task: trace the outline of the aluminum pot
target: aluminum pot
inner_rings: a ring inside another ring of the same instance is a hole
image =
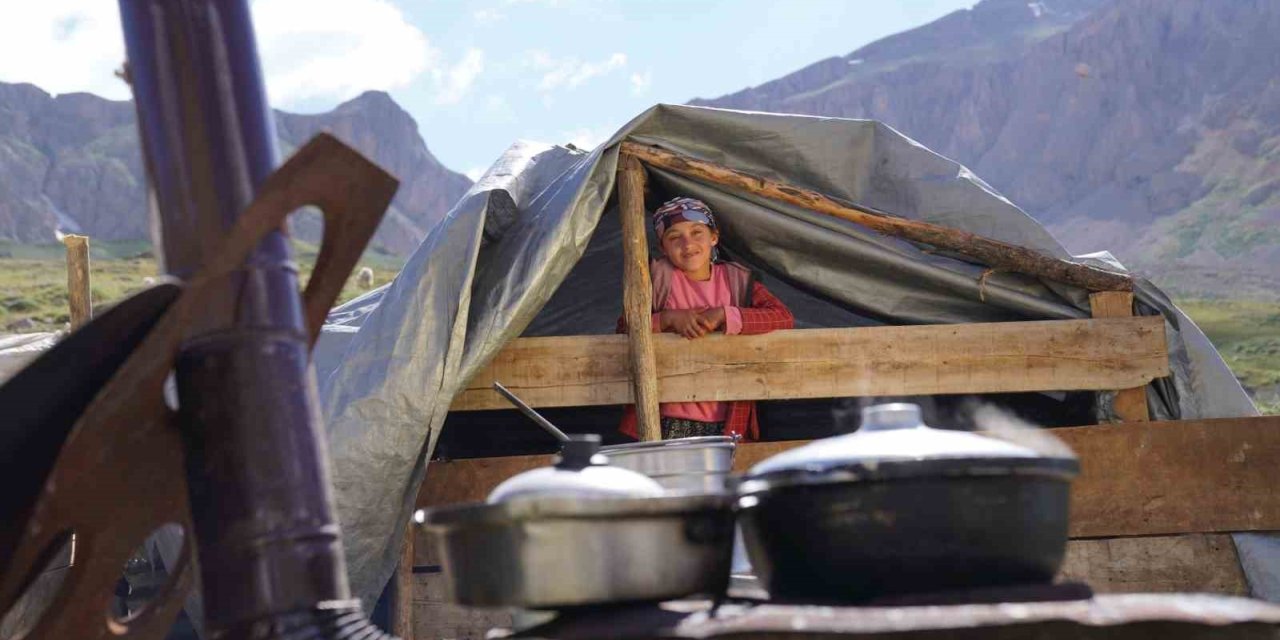
[[[736,445],[735,439],[728,436],[710,436],[632,443],[603,447],[600,452],[608,457],[610,464],[641,473],[653,479],[669,491],[682,492],[723,492],[727,490],[726,481],[732,470],[732,463]]]
[[[822,440],[781,454],[754,466],[738,485],[739,515],[755,573],[774,599],[857,602],[878,596],[1052,581],[1063,559],[1067,536],[1069,486],[1079,467],[1072,456],[1044,455],[1023,446],[970,433],[933,429],[923,425],[917,405],[893,404],[864,409],[863,428],[855,434]]]
[[[729,491],[728,485],[738,438],[727,436],[708,436],[623,444],[605,447],[600,450],[609,458],[611,464],[641,473],[655,480],[669,492],[682,493],[720,493]],[[733,574],[750,574],[752,570],[740,529],[735,529],[732,569]]]
[[[588,442],[567,442],[556,467],[533,470],[513,477],[495,489],[487,503],[450,506],[427,511],[424,526],[435,536],[452,601],[466,606],[547,609],[636,601],[672,599],[699,593],[723,594],[729,579],[734,525],[731,494],[667,495],[657,483],[641,474],[604,464],[608,458],[595,452],[599,437],[591,436]]]

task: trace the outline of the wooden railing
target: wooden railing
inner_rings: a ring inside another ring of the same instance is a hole
[[[653,335],[658,402],[669,402],[822,398],[1138,388],[1169,373],[1164,324],[1157,316],[1110,319],[794,330],[747,336],[712,335],[692,341],[670,334]],[[490,388],[496,379],[536,407],[583,406],[631,403],[633,396],[627,335],[520,338],[512,342],[456,396],[451,411],[510,408],[510,404]]]

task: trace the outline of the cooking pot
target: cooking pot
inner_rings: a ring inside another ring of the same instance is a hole
[[[655,480],[670,492],[723,492],[727,490],[726,481],[731,471],[736,442],[734,438],[727,436],[707,436],[631,443],[604,447],[600,451],[608,457],[610,464],[641,473]]]
[[[469,606],[550,609],[631,601],[674,599],[698,593],[719,594],[725,590],[729,577],[733,530],[732,494],[667,495],[659,484],[642,474],[609,465],[606,457],[598,453],[599,436],[570,436],[556,465],[519,474],[498,485],[485,503],[450,506],[427,511],[424,526],[435,535],[452,602]]]
[[[1078,461],[1069,454],[1042,454],[1025,446],[973,433],[936,429],[924,425],[917,405],[897,403],[864,408],[862,429],[852,434],[817,441],[769,458],[750,469],[738,485],[739,514],[754,571],[773,598],[854,602],[884,595],[1052,581],[1061,563],[1066,546],[1070,481],[1079,471]]]

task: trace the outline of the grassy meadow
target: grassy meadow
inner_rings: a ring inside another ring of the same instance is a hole
[[[57,330],[65,327],[69,321],[65,251],[62,245],[19,245],[0,243],[0,333],[20,333]],[[96,309],[148,287],[148,279],[158,274],[157,262],[147,242],[90,242],[91,296]],[[398,271],[402,261],[398,257],[370,252],[360,263],[374,271],[374,286],[386,285]],[[294,241],[294,253],[304,281],[309,276],[317,255],[317,246]],[[339,299],[340,303],[365,292],[357,286],[353,273]]]
[[[1259,408],[1268,413],[1280,414],[1280,302],[1271,301],[1182,298],[1176,302],[1207,334],[1246,388],[1257,392]],[[18,333],[62,329],[67,323],[65,254],[61,245],[16,245],[0,243],[0,333]],[[157,274],[156,261],[146,242],[91,243],[91,269],[92,295],[95,306],[109,304],[145,287],[147,278]],[[361,264],[374,270],[376,287],[388,282],[397,274],[401,261],[393,255],[368,253]],[[295,241],[295,255],[305,280],[316,258],[316,246]],[[339,301],[345,301],[361,293],[352,275]]]

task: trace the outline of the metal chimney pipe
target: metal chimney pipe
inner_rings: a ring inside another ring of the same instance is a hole
[[[324,619],[328,637],[343,637],[367,626],[349,592],[338,524],[335,519],[326,452],[295,269],[284,230],[269,234],[239,272],[216,284],[221,300],[234,315],[233,328],[196,336],[183,346],[176,374],[206,618],[210,638],[269,638]],[[129,70],[148,175],[153,238],[166,273],[188,277],[205,261],[278,162],[273,121],[265,94],[247,0],[120,0]]]

